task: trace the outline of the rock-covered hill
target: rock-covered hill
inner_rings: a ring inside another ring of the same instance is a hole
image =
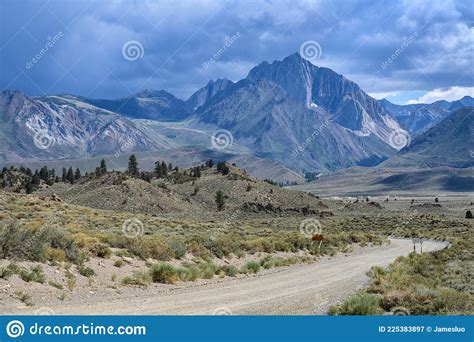
[[[125,211],[135,213],[146,213],[152,215],[162,215],[194,217],[207,219],[219,213],[216,206],[216,192],[221,190],[225,198],[225,205],[220,215],[247,215],[262,214],[283,215],[288,214],[295,215],[319,214],[327,208],[325,204],[315,197],[303,192],[289,190],[275,186],[250,176],[245,172],[227,163],[228,173],[224,174],[213,167],[203,167],[199,177],[192,175],[190,169],[170,172],[167,178],[154,178],[148,181],[120,172],[110,172],[102,176],[89,175],[72,184],[65,182],[57,182],[50,186],[43,184],[35,194],[42,196],[49,197],[55,194],[65,202],[97,209]]]

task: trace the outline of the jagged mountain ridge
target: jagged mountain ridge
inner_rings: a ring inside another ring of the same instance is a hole
[[[361,136],[343,127],[336,122],[331,122],[331,115],[322,108],[307,108],[304,103],[291,96],[279,85],[264,78],[256,80],[246,79],[238,82],[222,92],[218,98],[212,99],[200,108],[195,116],[197,121],[229,130],[237,141],[253,150],[257,155],[275,160],[293,169],[306,170],[332,170],[358,164],[374,165],[396,151],[375,136]]]
[[[252,69],[247,78],[250,80],[267,79],[279,85],[292,97],[308,107],[322,107],[330,116],[331,120],[361,136],[373,135],[395,148],[399,148],[391,140],[392,135],[403,130],[399,125],[380,104],[366,93],[355,83],[330,69],[316,66],[295,53],[280,61],[275,61],[271,64],[264,62]]]
[[[233,84],[233,82],[229,80],[224,78],[225,79],[210,80],[206,86],[197,90],[196,92],[192,94],[186,102],[186,105],[193,110],[194,110],[203,105],[219,93],[223,91]]]
[[[396,105],[385,99],[380,100],[379,103],[406,129],[412,134],[417,134],[425,132],[425,131],[438,123],[455,111],[468,106],[474,106],[474,97],[466,96],[459,100],[450,102],[446,101],[438,101],[428,104]]]

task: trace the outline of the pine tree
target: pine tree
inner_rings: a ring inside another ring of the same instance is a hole
[[[211,159],[210,159],[206,162],[206,166],[210,168],[212,168],[214,165],[214,161]]]
[[[79,180],[81,177],[81,173],[79,168],[76,168],[76,170],[74,176],[74,180]]]
[[[66,182],[67,180],[67,171],[65,167],[63,167],[62,170],[62,182]]]
[[[167,177],[168,173],[168,169],[166,163],[163,161],[161,165],[162,173],[163,177]]]
[[[161,178],[162,176],[162,169],[160,161],[156,161],[155,163],[155,167],[154,171],[157,178]]]
[[[39,175],[40,179],[44,181],[47,181],[49,177],[49,174],[47,166],[43,166],[40,170]]]
[[[106,163],[104,159],[101,160],[100,169],[100,174],[103,175],[107,173],[107,168]]]
[[[215,200],[217,207],[218,211],[222,211],[225,205],[225,198],[221,190],[216,192]]]
[[[33,191],[33,187],[32,183],[30,179],[29,178],[25,185],[25,189],[27,194],[31,194]]]
[[[72,167],[71,166],[68,170],[66,178],[68,182],[70,182],[72,185],[74,182],[74,175]]]
[[[137,177],[140,175],[139,172],[138,163],[135,155],[132,154],[129,159],[128,168],[128,173],[132,175]]]

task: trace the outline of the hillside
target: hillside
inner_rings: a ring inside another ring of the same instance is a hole
[[[228,165],[230,172],[224,175],[215,168],[203,167],[199,178],[190,175],[191,170],[183,170],[170,172],[167,178],[151,179],[150,182],[119,172],[114,172],[101,176],[91,175],[84,177],[73,184],[58,182],[50,186],[42,184],[36,194],[49,197],[56,193],[64,202],[98,209],[126,211],[134,213],[144,213],[154,215],[166,215],[199,218],[206,218],[237,213],[241,215],[266,214],[280,215],[291,214],[303,215],[311,213],[319,214],[321,210],[327,209],[326,205],[313,196],[303,193],[280,188],[250,176],[238,168]],[[222,191],[225,196],[225,205],[222,212],[217,212],[215,197],[217,191]]]
[[[412,167],[427,168],[443,166],[461,168],[474,167],[474,159],[472,157],[474,142],[474,107],[466,107],[455,112],[439,123],[427,131],[416,137],[407,147],[400,151],[397,155],[383,163],[381,167]]]
[[[158,147],[145,133],[137,128],[134,123],[115,113],[89,105],[74,97],[51,96],[38,98],[29,97],[19,92],[3,91],[0,96],[0,160],[49,159],[82,158],[92,156],[154,149]]]

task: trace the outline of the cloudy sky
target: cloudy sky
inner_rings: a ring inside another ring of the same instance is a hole
[[[468,94],[473,95],[474,31],[473,26],[474,12],[471,0],[408,1],[328,1],[324,0],[304,1],[277,0],[227,1],[131,1],[72,0],[68,1],[2,0],[0,4],[0,83],[2,89],[18,89],[30,95],[69,93],[98,98],[118,98],[147,88],[164,89],[183,99],[212,79],[225,77],[235,81],[245,77],[251,68],[262,61],[273,61],[298,51],[306,41],[317,42],[318,56],[312,63],[331,68],[356,82],[375,98],[386,97],[396,103],[432,102],[441,99],[454,100]]]

